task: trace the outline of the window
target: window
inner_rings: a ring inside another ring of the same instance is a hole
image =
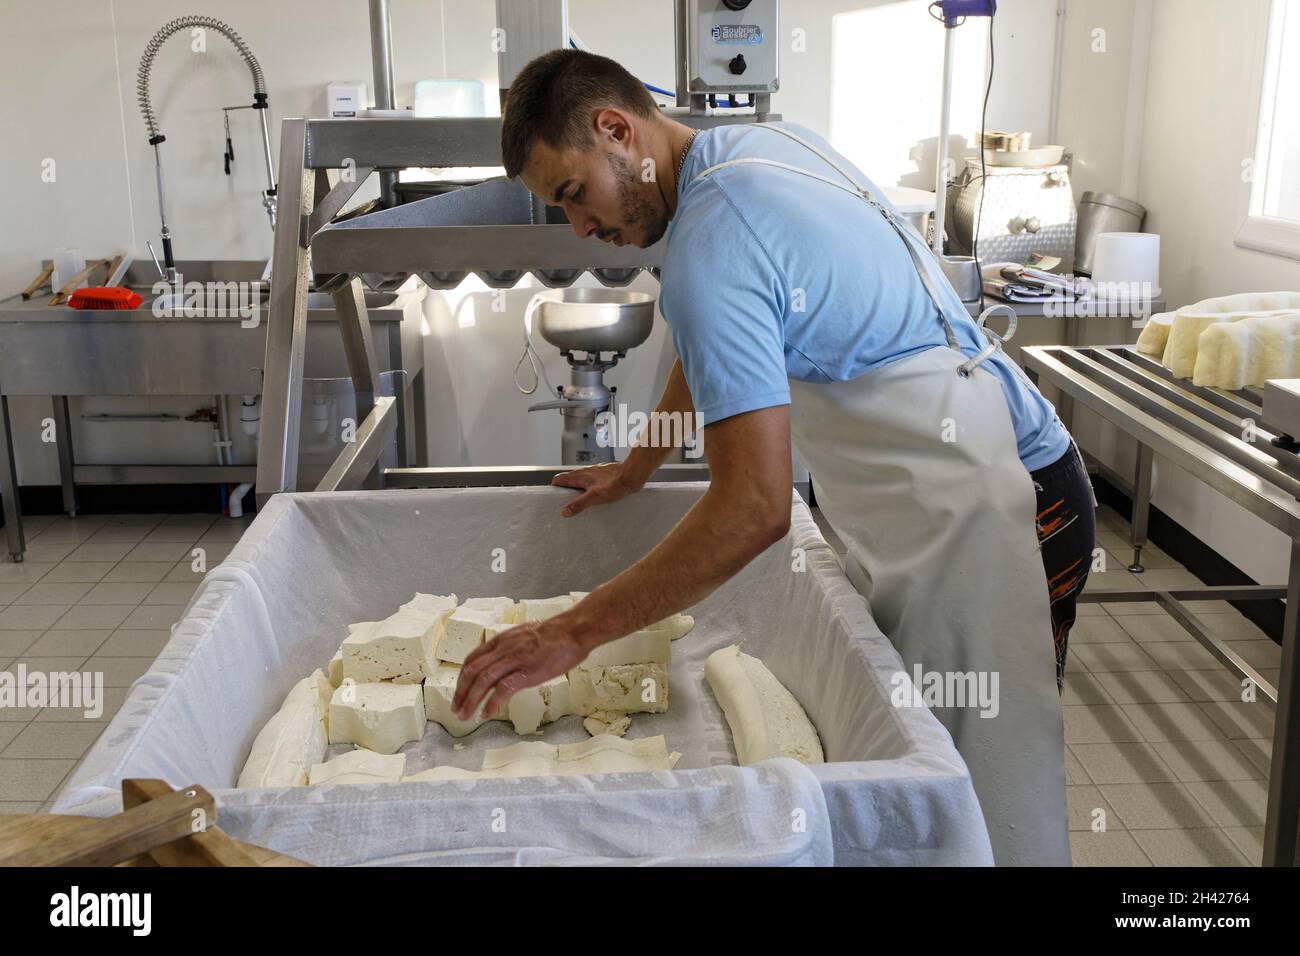
[[[1269,25],[1256,145],[1251,174],[1252,186],[1249,213],[1236,238],[1237,245],[1300,259],[1300,0],[1273,0]]]

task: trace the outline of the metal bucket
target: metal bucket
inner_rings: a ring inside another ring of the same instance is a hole
[[[1074,270],[1076,274],[1091,276],[1096,240],[1101,233],[1114,232],[1140,232],[1147,211],[1140,204],[1109,193],[1089,191],[1083,193],[1078,206],[1078,220],[1075,249]]]

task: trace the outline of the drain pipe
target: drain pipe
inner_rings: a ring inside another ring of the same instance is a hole
[[[388,0],[370,0],[369,9],[371,36],[371,48],[374,88],[375,108],[379,110],[394,110],[393,52]],[[381,202],[386,209],[396,206],[396,185],[399,174],[395,171],[378,172]]]
[[[231,518],[241,518],[244,514],[242,503],[244,497],[253,487],[252,483],[246,482],[238,485],[231,491],[228,504],[228,513]]]

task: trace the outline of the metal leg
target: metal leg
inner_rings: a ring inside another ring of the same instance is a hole
[[[22,526],[15,458],[12,443],[8,400],[7,396],[0,395],[0,494],[3,498],[3,508],[9,553],[15,563],[22,562],[25,550],[25,540]]]
[[[356,411],[358,423],[365,420],[374,406],[379,387],[379,377],[372,333],[364,298],[364,290],[360,279],[354,277],[343,287],[332,294],[340,325],[344,349],[356,397]]]
[[[1295,866],[1299,851],[1297,840],[1300,830],[1300,714],[1295,697],[1300,659],[1297,653],[1297,633],[1300,626],[1300,541],[1292,540],[1286,607],[1268,795],[1268,801],[1263,846],[1263,863],[1267,866]]]
[[[422,367],[412,383],[412,403],[413,407],[411,417],[414,430],[414,451],[416,460],[414,464],[418,466],[427,466],[429,461],[428,453],[425,381],[425,371]]]
[[[52,396],[55,424],[55,434],[62,491],[63,510],[70,517],[75,517],[78,509],[74,479],[74,452],[68,400],[67,396]]]
[[[1141,551],[1147,540],[1153,461],[1153,452],[1150,447],[1139,443],[1137,463],[1135,469],[1131,535],[1133,550],[1133,560],[1127,569],[1133,573],[1142,573],[1145,569],[1141,562]]]
[[[273,265],[263,379],[263,396],[256,483],[259,506],[277,492],[295,490],[297,481],[303,371],[305,352],[308,273],[306,222],[313,208],[312,180],[306,175],[306,119],[286,119],[282,123],[278,185],[280,204],[273,247]]]
[[[1062,391],[1056,403],[1057,414],[1063,424],[1069,431],[1073,421],[1074,399]],[[1078,317],[1074,315],[1067,315],[1064,319],[1064,336],[1066,344],[1070,346],[1076,346],[1080,344],[1080,322]]]

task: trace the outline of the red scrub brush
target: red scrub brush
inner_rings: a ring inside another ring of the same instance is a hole
[[[143,300],[139,294],[129,289],[115,286],[84,287],[75,291],[68,300],[68,306],[75,309],[100,310],[130,310],[139,307]]]

